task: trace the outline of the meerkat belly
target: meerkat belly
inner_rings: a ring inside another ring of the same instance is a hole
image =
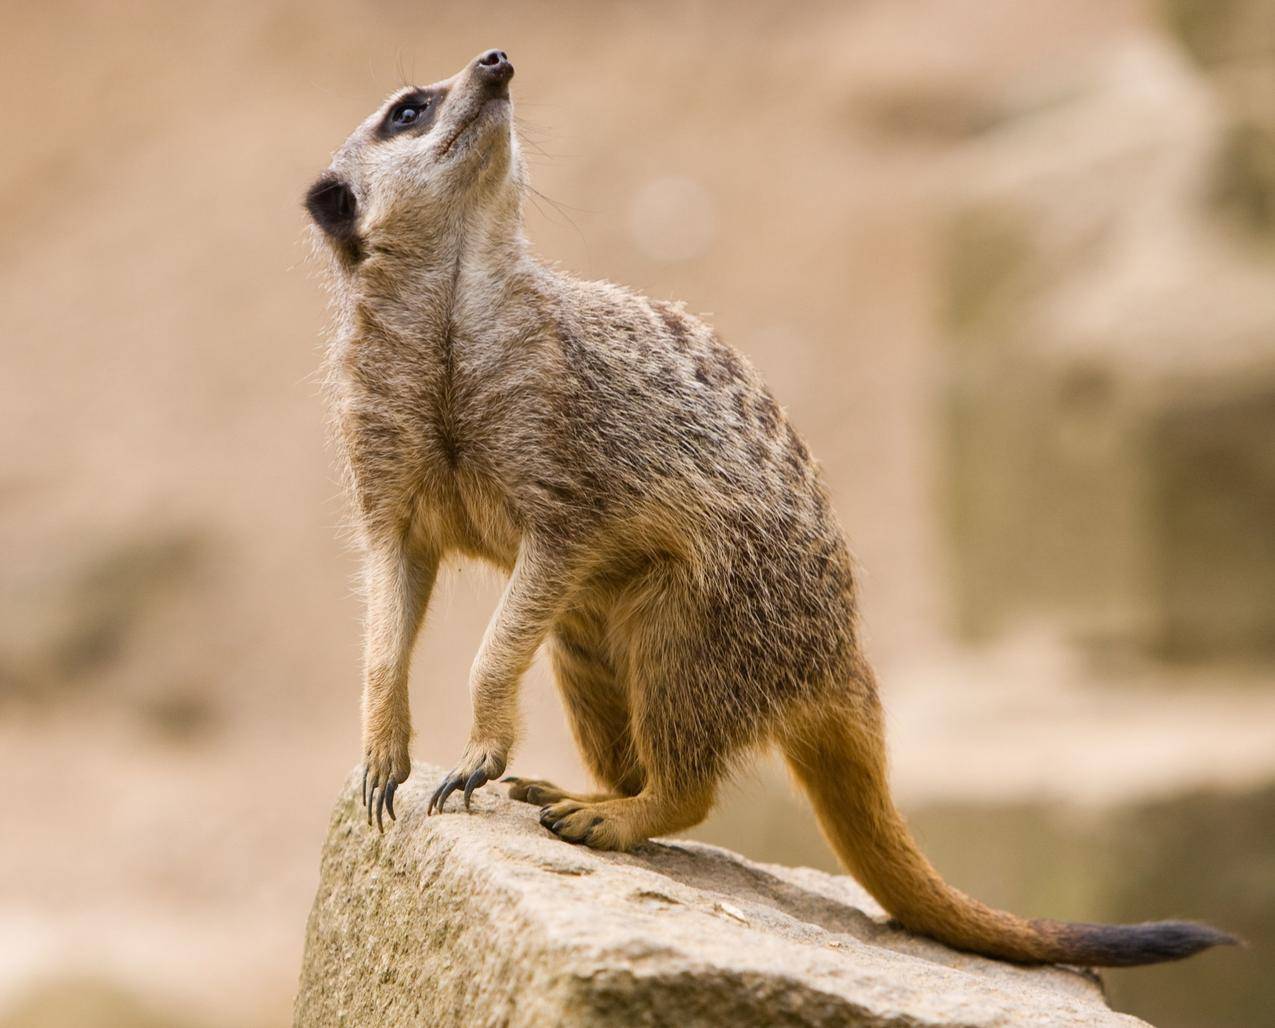
[[[452,472],[454,488],[450,510],[450,541],[454,547],[469,555],[489,562],[506,570],[511,569],[516,559],[522,534],[513,514],[512,506],[504,489],[481,469],[467,466],[463,459]]]

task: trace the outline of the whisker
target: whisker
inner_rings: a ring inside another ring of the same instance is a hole
[[[564,202],[553,199],[526,182],[523,187],[553,206],[558,210],[562,212],[569,210],[578,214],[597,215],[602,212],[598,209],[585,208],[568,204]]]

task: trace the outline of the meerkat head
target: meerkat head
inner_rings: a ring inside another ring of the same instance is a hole
[[[513,128],[509,83],[515,71],[504,51],[489,49],[452,77],[429,86],[404,88],[391,96],[355,130],[336,153],[330,165],[306,193],[305,205],[325,241],[348,270],[356,269],[368,251],[379,246],[404,253],[427,249],[475,210],[518,218],[523,169]]]

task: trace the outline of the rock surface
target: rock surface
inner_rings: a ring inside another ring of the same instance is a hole
[[[654,842],[631,854],[600,853],[562,843],[538,825],[536,808],[507,800],[497,785],[476,792],[471,815],[458,811],[427,818],[424,809],[440,770],[420,764],[396,798],[398,821],[381,836],[368,827],[358,801],[359,778],[352,777],[333,813],[307,939],[294,1017],[298,1026],[517,1025],[869,1025],[873,1026],[1138,1025],[1144,1022],[1109,1010],[1095,981],[1080,972],[1059,968],[1024,968],[959,953],[891,926],[879,907],[848,877],[753,863],[722,849],[686,842]]]

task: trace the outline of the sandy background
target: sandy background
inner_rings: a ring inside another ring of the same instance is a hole
[[[1163,8],[1130,0],[926,0],[801,4],[336,4],[7,4],[0,13],[0,234],[0,782],[0,1024],[287,1024],[329,804],[358,756],[359,609],[350,586],[357,562],[338,540],[346,512],[331,463],[316,380],[324,302],[303,242],[302,193],[349,130],[397,85],[443,78],[488,45],[507,49],[518,71],[512,88],[540,199],[526,213],[538,249],[584,276],[610,278],[700,310],[760,367],[821,460],[861,564],[870,648],[886,683],[899,796],[956,882],[1029,913],[1092,918],[1230,914],[1172,883],[1201,876],[1236,884],[1227,903],[1261,909],[1275,894],[1267,784],[1275,780],[1275,695],[1269,663],[1246,653],[1188,666],[1136,660],[1093,667],[1047,617],[1026,619],[973,646],[960,632],[945,500],[946,227],[982,132],[1045,82],[1090,82],[1108,55],[1148,40],[1178,54]],[[491,573],[457,564],[446,573],[418,648],[412,688],[418,758],[449,765],[469,728],[465,673],[500,587]],[[1265,1002],[1257,970],[1272,954],[1258,947],[1144,975],[1116,998],[1159,1023],[1239,1025]],[[1177,853],[1154,892],[1116,911],[1100,889],[1051,890],[1049,838],[1089,840],[1066,881],[1104,878],[1107,855],[1133,870],[1146,855],[1111,845],[1101,826],[1137,815],[1173,827],[1176,797],[1189,796],[1212,858]],[[697,835],[769,859],[833,866],[804,807],[766,764]],[[523,689],[529,734],[511,770],[584,783],[550,682],[538,666]]]

